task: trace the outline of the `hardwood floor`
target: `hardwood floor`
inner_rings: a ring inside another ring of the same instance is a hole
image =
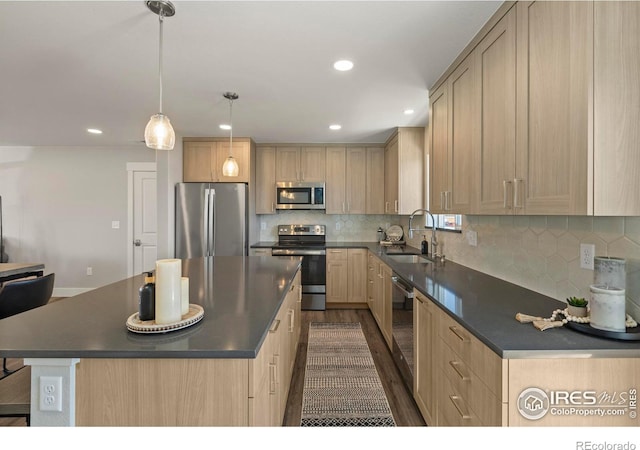
[[[398,426],[426,426],[410,392],[405,386],[399,373],[392,359],[391,354],[377,325],[369,310],[365,309],[337,309],[324,311],[302,311],[303,320],[299,346],[283,423],[284,426],[299,426],[301,417],[302,400],[307,351],[308,330],[310,322],[360,322],[371,352],[395,420]],[[26,420],[22,418],[0,418],[0,426],[26,426]],[[10,358],[7,366],[12,369],[22,366],[22,359]]]
[[[317,311],[302,311],[303,320],[299,346],[283,423],[284,426],[300,426],[302,402],[307,351],[308,331],[310,322],[360,322],[371,352],[395,420],[398,426],[425,426],[425,423],[413,399],[412,395],[405,386],[400,374],[393,361],[391,354],[375,321],[369,310],[363,309],[351,310],[346,309]]]

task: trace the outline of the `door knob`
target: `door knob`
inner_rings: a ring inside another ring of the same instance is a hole
[[[141,246],[142,244],[141,240],[139,239],[135,239],[134,241],[134,245],[137,246]]]

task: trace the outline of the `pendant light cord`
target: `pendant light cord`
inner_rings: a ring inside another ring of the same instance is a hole
[[[163,56],[163,11],[161,10],[158,15],[159,17],[159,61],[159,90],[160,94],[159,105],[159,113],[162,114],[163,85],[162,80]]]
[[[230,104],[230,147],[229,156],[232,157],[232,148],[233,130],[233,126],[232,111],[233,99],[231,99],[229,100]]]

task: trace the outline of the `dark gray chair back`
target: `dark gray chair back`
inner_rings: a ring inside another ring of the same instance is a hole
[[[52,295],[54,284],[55,274],[52,273],[47,275],[40,277],[7,283],[0,287],[0,319],[4,318],[45,305],[48,303]]]

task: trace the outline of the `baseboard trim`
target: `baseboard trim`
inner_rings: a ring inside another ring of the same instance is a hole
[[[327,302],[326,305],[326,309],[369,309],[368,304],[366,303],[335,303]]]

